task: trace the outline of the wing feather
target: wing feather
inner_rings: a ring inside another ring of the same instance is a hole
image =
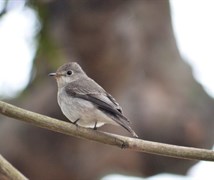
[[[116,101],[110,94],[106,93],[106,91],[95,82],[92,80],[88,86],[85,86],[84,82],[83,81],[80,85],[78,82],[73,82],[66,86],[65,88],[65,92],[69,95],[74,97],[75,98],[79,98],[83,99],[92,103],[96,106],[113,120],[130,132],[134,137],[138,137],[137,135],[132,129],[129,125],[129,120],[122,114],[122,110],[118,103]],[[84,85],[84,87],[83,88],[83,83]]]
[[[121,118],[126,121],[129,122],[129,120],[122,114],[122,110],[118,103],[116,101],[110,94],[106,93],[106,91],[96,83],[97,82],[92,81],[84,87],[83,88],[83,84],[87,83],[88,81],[84,82],[86,83],[82,82],[81,84],[76,84],[79,82],[73,82],[66,86],[65,88],[65,92],[69,95],[74,97],[83,99],[89,101],[95,105],[101,110],[106,111],[104,112],[108,113],[116,118]]]

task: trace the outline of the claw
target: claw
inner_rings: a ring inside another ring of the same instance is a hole
[[[78,125],[77,122],[81,119],[79,118],[73,122],[74,125]]]
[[[95,122],[94,128],[92,129],[97,130],[97,126],[96,128],[97,122]]]

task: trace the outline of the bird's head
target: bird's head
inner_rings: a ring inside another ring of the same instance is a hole
[[[77,80],[83,76],[85,76],[85,72],[82,69],[78,63],[74,62],[69,62],[71,63],[67,63],[59,67],[55,73],[49,73],[49,76],[51,76],[55,77],[56,80],[58,85],[58,88],[63,87],[69,83],[70,83]]]

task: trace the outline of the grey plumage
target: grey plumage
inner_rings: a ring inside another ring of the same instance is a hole
[[[55,76],[57,81],[58,89],[58,103],[62,111],[67,118],[74,123],[81,126],[86,127],[92,127],[96,128],[106,124],[120,125],[130,132],[134,137],[137,137],[136,133],[132,129],[129,124],[130,124],[129,120],[123,115],[121,108],[114,98],[109,94],[99,85],[95,81],[88,77],[79,65],[75,62],[71,62],[63,65],[58,69],[56,73],[50,73],[51,76]]]

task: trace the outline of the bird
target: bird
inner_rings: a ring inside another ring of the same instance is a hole
[[[49,76],[54,76],[56,80],[58,89],[57,96],[57,100],[63,114],[75,125],[87,128],[92,128],[95,130],[105,124],[110,124],[118,126],[121,126],[131,133],[133,137],[138,137],[134,130],[130,127],[130,122],[127,117],[123,115],[122,109],[113,96],[108,93],[97,83],[86,74],[81,67],[77,62],[69,62],[59,67],[55,73],[49,73]]]

